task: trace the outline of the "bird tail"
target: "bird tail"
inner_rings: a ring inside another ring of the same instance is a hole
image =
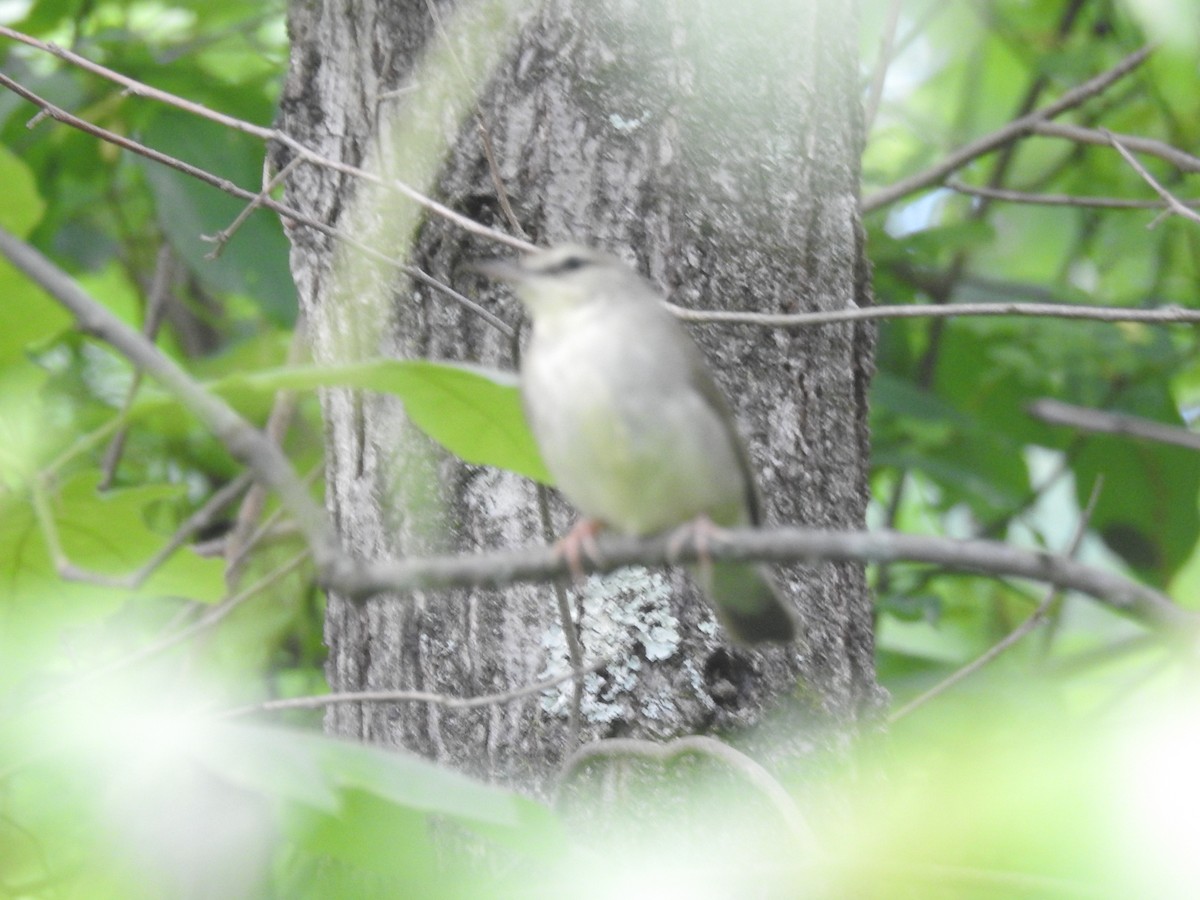
[[[736,642],[748,645],[766,642],[786,643],[795,639],[797,633],[795,616],[782,599],[767,570],[763,567],[752,563],[718,562],[698,565],[694,573],[726,631]]]

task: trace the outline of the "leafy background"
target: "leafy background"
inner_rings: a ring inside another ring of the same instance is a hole
[[[78,567],[120,576],[147,561],[186,517],[239,470],[217,441],[149,384],[127,405],[134,376],[124,359],[72,331],[69,317],[28,280],[0,261],[0,894],[19,896],[170,896],[201,884],[211,896],[469,892],[480,872],[450,875],[431,853],[430,816],[488,838],[502,861],[488,876],[518,891],[593,884],[598,897],[654,882],[719,897],[746,885],[796,885],[793,834],[721,854],[624,837],[622,865],[567,838],[566,813],[417,761],[323,739],[315,710],[272,714],[298,731],[190,715],[322,692],[321,602],[295,536],[276,521],[230,581],[220,560],[185,548],[134,590],[65,581],[54,570],[56,545]],[[1068,596],[1050,607],[1049,622],[993,663],[891,724],[886,784],[830,775],[832,801],[796,798],[829,851],[823,876],[832,896],[1197,895],[1200,869],[1181,838],[1200,829],[1200,727],[1193,722],[1194,654],[1085,599]],[[872,400],[872,523],[932,535],[987,536],[1061,553],[1097,490],[1078,556],[1154,584],[1191,609],[1200,603],[1199,466],[1191,451],[1039,424],[1026,408],[1042,396],[1184,426],[1200,407],[1200,359],[1195,328],[1002,317],[883,322]],[[449,446],[545,480],[526,437],[504,424],[516,411],[511,382],[469,370],[385,362],[324,374],[288,364],[296,302],[279,218],[257,211],[215,259],[203,238],[229,226],[244,203],[50,120],[29,127],[33,106],[0,91],[0,225],[38,247],[123,320],[140,328],[154,276],[168,257],[174,301],[156,344],[261,424],[277,388],[299,390],[297,413],[283,444],[300,472],[319,471],[321,426],[311,387],[346,382],[401,394]],[[1147,65],[1066,119],[1195,151],[1200,144],[1200,28],[1189,2],[921,2],[902,4],[892,62],[864,156],[865,198],[1103,70],[1151,38],[1160,42]],[[866,220],[878,303],[1005,301],[1195,307],[1200,234],[1197,223],[1152,212],[986,202],[935,185],[872,212]],[[0,22],[218,111],[268,125],[287,59],[283,3],[50,1],[0,4]],[[1002,639],[1044,599],[1040,587],[907,565],[875,569],[879,675],[900,708]],[[3,38],[3,73],[79,116],[257,190],[265,151],[256,139],[119,91],[111,83]],[[1031,192],[1153,199],[1153,192],[1111,147],[1029,136],[954,173],[958,181]],[[863,83],[869,80],[892,4],[863,3]],[[124,451],[110,487],[100,492],[104,447],[128,423]],[[1184,199],[1194,176],[1147,156],[1144,164]],[[726,817],[739,800],[714,790],[708,815]]]

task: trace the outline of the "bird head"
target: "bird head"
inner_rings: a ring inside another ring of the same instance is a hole
[[[474,270],[491,278],[511,283],[522,301],[534,318],[566,311],[596,302],[609,302],[627,295],[627,291],[620,289],[630,277],[637,278],[627,266],[615,257],[582,245],[564,244],[546,250],[536,251],[516,261],[500,260],[487,260],[472,265]]]

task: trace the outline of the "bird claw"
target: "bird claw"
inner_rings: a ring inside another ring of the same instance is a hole
[[[696,549],[698,563],[702,566],[710,566],[712,561],[709,554],[710,547],[715,540],[723,540],[727,535],[727,530],[717,525],[707,514],[702,514],[680,526],[672,532],[667,541],[667,558],[674,564],[690,540]]]
[[[577,522],[570,531],[555,543],[555,551],[562,556],[574,581],[581,581],[584,577],[583,561],[584,557],[594,562],[599,560],[599,553],[595,537],[603,528],[603,523],[596,519],[586,518]]]

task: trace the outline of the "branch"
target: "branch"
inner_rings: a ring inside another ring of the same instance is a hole
[[[257,479],[274,489],[291,512],[305,535],[319,569],[332,565],[341,556],[338,543],[322,507],[314,501],[281,450],[222,400],[204,390],[186,371],[89,295],[72,279],[34,248],[0,227],[0,253],[74,315],[83,331],[113,346],[134,365],[153,377],[170,393],[202,421],[229,452],[253,471]]]
[[[387,690],[348,692],[266,701],[225,711],[219,714],[219,718],[231,718],[254,713],[301,709],[317,709],[340,704],[376,702],[383,703],[420,702],[456,709],[462,709],[501,704],[542,692],[566,682],[595,672],[609,665],[612,660],[604,659],[579,668],[572,668],[555,677],[500,693],[470,697],[461,697],[421,691]]]
[[[1174,306],[1144,309],[1067,304],[1002,302],[994,303],[921,304],[867,307],[806,313],[778,314],[720,310],[694,310],[667,303],[667,308],[681,320],[690,322],[742,324],[786,329],[858,321],[909,318],[947,318],[963,316],[1015,316],[1075,319],[1110,322],[1170,323],[1200,323],[1200,311]]]
[[[1184,610],[1160,592],[1115,573],[1086,565],[1043,551],[1019,549],[1000,542],[925,537],[888,531],[850,532],[787,527],[766,530],[732,529],[709,541],[703,553],[692,543],[676,548],[667,535],[644,539],[605,535],[597,541],[597,558],[580,560],[585,573],[606,573],[628,565],[658,566],[697,561],[701,557],[722,560],[814,563],[818,561],[877,563],[926,562],[961,571],[1025,578],[1084,593],[1157,629],[1196,629],[1200,624],[1200,613]],[[361,563],[354,571],[344,571],[326,582],[327,587],[359,600],[382,593],[458,587],[507,585],[516,582],[537,582],[568,575],[568,565],[560,553],[548,546],[518,550]]]
[[[1200,157],[1189,154],[1177,148],[1158,140],[1138,136],[1117,134],[1119,141],[1132,151],[1159,157],[1186,172],[1200,172]],[[1033,132],[1039,135],[1063,138],[1074,142],[1106,146],[1111,146],[1110,132],[1104,129],[1094,129],[1066,123],[1040,122],[1034,125]]]
[[[1200,223],[1200,214],[1189,208],[1164,187],[1148,171],[1112,132],[1105,132],[1111,145],[1134,170],[1163,200],[1170,211],[1182,217]]]
[[[64,579],[100,586],[132,591],[138,589],[190,538],[205,528],[252,483],[249,473],[243,473],[218,490],[200,507],[180,525],[163,546],[139,568],[123,576],[114,576],[80,568],[72,563],[61,546],[55,521],[39,484],[35,483],[33,490],[35,510],[43,536],[49,546],[57,574]]]
[[[1128,414],[1111,412],[1073,405],[1047,398],[1036,400],[1027,409],[1028,413],[1035,418],[1048,424],[1068,426],[1085,431],[1123,435],[1200,451],[1200,434],[1178,427],[1168,425]]]
[[[0,228],[0,252],[74,314],[83,330],[105,341],[161,383],[212,431],[218,440],[262,481],[276,490],[304,532],[325,585],[359,598],[383,592],[437,586],[498,585],[520,580],[543,580],[565,573],[565,562],[550,548],[460,557],[419,559],[396,562],[358,563],[342,553],[322,508],[311,497],[284,454],[223,401],[205,391],[185,371],[91,297],[36,250]],[[905,559],[937,563],[948,567],[1030,578],[1086,593],[1158,627],[1194,625],[1197,616],[1179,609],[1166,596],[1123,577],[1045,553],[1020,550],[998,543],[980,541],[958,542],[890,533],[845,533],[784,528],[773,532],[730,532],[731,542],[709,549],[713,558],[777,560],[818,559],[893,562]],[[608,571],[633,563],[656,564],[697,559],[695,546],[669,560],[666,538],[643,541],[614,538],[603,543],[604,562],[592,564],[591,571]]]
[[[146,297],[142,333],[152,344],[156,341],[159,329],[166,313],[175,271],[174,255],[169,245],[164,243],[159,248],[156,258],[155,270]],[[123,426],[114,435],[104,455],[101,465],[101,477],[97,488],[103,492],[112,486],[126,442],[127,429]],[[134,403],[142,381],[142,371],[135,369],[121,406],[119,415],[122,419],[127,416]]]
[[[161,654],[213,627],[248,600],[294,571],[308,559],[309,555],[306,549],[264,575],[252,585],[226,598],[194,622],[140,647],[128,654],[84,672],[64,682],[58,682],[27,700],[28,704],[44,703],[48,700],[65,694]]]
[[[91,61],[68,50],[0,25],[0,35],[21,42],[58,57],[67,62],[122,86],[130,94],[155,100],[238,131],[286,146],[312,164],[366,180],[399,193],[421,206],[470,232],[522,251],[535,249],[529,243],[481,224],[424,195],[402,182],[387,179],[352,165],[324,157],[283,132],[217,112],[197,103],[153,87]],[[12,90],[15,83],[6,78],[2,82]]]
[[[368,245],[273,198],[243,188],[225,179],[155,149],[86,121],[56,106],[0,72],[0,84],[39,107],[44,114],[62,123],[151,160],[174,169],[232,195],[271,210],[284,217],[349,245],[370,258],[387,264],[417,281],[449,297],[472,312],[509,337],[514,337],[514,329],[482,306],[434,278],[422,270],[381,253]],[[6,30],[0,25],[0,35]]]
[[[890,726],[967,678],[992,662],[1050,618],[1051,611],[1058,606],[1062,591],[1050,586],[1034,612],[1003,638],[974,660],[954,672],[892,713],[887,719]],[[1101,493],[1103,479],[1098,477],[1065,551],[1065,557],[1075,558]]]
[[[943,181],[945,177],[977,158],[1031,133],[1036,125],[1044,120],[1053,118],[1097,95],[1141,65],[1153,50],[1150,46],[1145,46],[1121,60],[1116,66],[1068,91],[1053,103],[1013,120],[989,134],[983,136],[953,152],[940,162],[926,170],[904,179],[863,199],[861,203],[862,212],[867,213],[892,203],[909,194]]]
[[[769,801],[787,825],[793,836],[803,842],[809,850],[816,847],[815,836],[790,794],[761,764],[735,748],[713,737],[702,735],[690,735],[662,743],[634,738],[609,738],[587,744],[575,751],[564,764],[559,785],[593,760],[608,758],[618,759],[625,757],[648,759],[661,764],[686,755],[697,755],[716,760],[740,775]]]
[[[1032,193],[1014,190],[969,185],[954,179],[950,179],[945,182],[945,187],[963,194],[1008,202],[1048,206],[1066,206],[1086,208],[1161,210],[1167,205],[1163,200],[1149,200],[1043,193]],[[1189,206],[1200,206],[1200,200],[1182,201]]]
[[[883,29],[876,61],[869,83],[866,100],[864,104],[863,121],[864,132],[869,133],[874,122],[883,94],[887,71],[893,59],[894,44],[903,0],[891,0]]]

